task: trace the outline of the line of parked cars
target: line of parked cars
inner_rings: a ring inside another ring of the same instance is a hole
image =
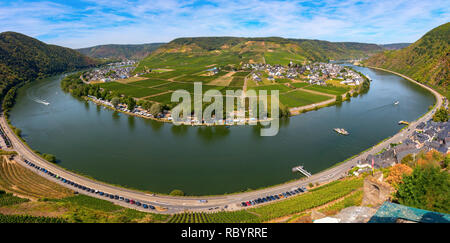
[[[87,187],[73,182],[57,175],[51,172],[44,168],[42,168],[29,161],[25,159],[25,163],[31,167],[35,168],[35,169],[44,173],[59,180],[64,183],[87,192],[115,200],[123,201],[130,204],[135,205],[139,207],[143,207],[144,209],[148,209],[155,210],[155,207],[152,205],[144,203],[134,200],[122,197],[123,196],[109,194],[101,191],[90,188]]]
[[[256,205],[264,203],[282,199],[285,198],[287,198],[294,195],[303,193],[307,191],[306,187],[298,187],[300,188],[295,188],[290,191],[284,192],[276,195],[272,195],[261,198],[257,198],[257,199],[245,202],[241,202],[241,206],[244,207]]]
[[[11,143],[9,139],[6,135],[3,129],[0,127],[0,135],[3,139],[4,140],[7,147],[9,148],[11,147]]]

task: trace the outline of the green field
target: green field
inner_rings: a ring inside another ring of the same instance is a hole
[[[132,97],[139,98],[157,94],[163,92],[163,90],[152,88],[147,88],[128,84],[124,84],[116,82],[107,82],[109,83],[105,83],[99,84],[101,88],[111,91],[115,91],[121,94],[123,94]]]
[[[285,93],[292,90],[292,89],[284,85],[278,84],[276,85],[258,86],[250,88],[248,89],[250,90],[254,90],[258,92],[261,90],[266,90],[268,95],[270,94],[270,91],[274,90],[278,90],[280,94]],[[281,95],[280,96],[281,98]]]
[[[265,52],[264,55],[266,63],[269,64],[275,65],[276,64],[287,65],[291,62],[289,61],[298,62],[303,62],[305,59],[305,57],[299,54],[293,54],[292,52],[286,51],[276,51],[274,52]]]
[[[291,92],[280,95],[280,102],[289,107],[298,107],[312,104],[317,103],[331,99],[330,98],[330,97],[311,93],[299,90],[296,90]]]
[[[283,84],[286,83],[291,83],[292,81],[291,79],[285,78],[278,78],[274,80],[276,81],[275,82]]]
[[[316,91],[329,94],[336,95],[342,95],[349,91],[349,89],[348,88],[332,86],[324,86],[312,85],[304,88],[306,89]]]
[[[236,87],[242,87],[244,85],[245,81],[245,76],[233,76],[232,80],[229,85],[229,86]]]
[[[308,83],[291,83],[292,86],[296,88],[301,88],[311,85]]]
[[[149,87],[160,86],[160,85],[170,83],[166,80],[162,79],[148,79],[144,80],[128,83],[129,85],[133,85],[145,87]]]

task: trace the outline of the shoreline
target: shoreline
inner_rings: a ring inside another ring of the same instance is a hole
[[[134,198],[157,205],[165,205],[171,208],[173,212],[157,212],[160,213],[172,213],[187,210],[207,210],[212,207],[234,204],[247,198],[253,198],[258,197],[257,195],[274,193],[296,186],[300,186],[317,183],[321,184],[339,179],[362,157],[375,153],[379,150],[383,149],[388,144],[392,143],[397,139],[401,139],[404,134],[406,134],[406,129],[402,129],[396,134],[382,141],[368,149],[347,159],[308,178],[298,179],[260,189],[243,192],[238,192],[229,194],[198,196],[190,196],[178,197],[161,194],[150,195],[144,192],[124,188],[93,180],[79,174],[70,172],[60,167],[42,159],[31,151],[18,151],[22,157],[33,158],[33,162],[37,162],[44,167],[50,168],[58,174],[67,178],[76,178],[72,181],[84,181],[78,184],[84,184],[96,188],[100,187],[106,192],[115,191],[121,195],[129,195],[130,198]],[[421,121],[428,119],[442,103],[441,95],[437,92],[429,87],[409,78],[405,78],[403,75],[398,75],[427,89],[435,95],[436,101],[434,107],[409,125],[410,129]],[[10,137],[13,142],[14,148],[17,149],[24,145],[23,143],[13,132]],[[205,204],[194,202],[201,199],[207,199],[212,202]],[[100,199],[111,201],[117,204],[117,201],[104,198]],[[240,210],[243,208],[230,208],[231,211]],[[4,126],[5,117],[1,116],[2,124]],[[11,128],[7,126],[8,133],[11,133]],[[136,209],[130,205],[118,205],[130,207]],[[390,71],[381,69],[379,70],[390,72]],[[96,196],[91,194],[86,194],[92,196]],[[394,71],[392,73],[397,75]]]

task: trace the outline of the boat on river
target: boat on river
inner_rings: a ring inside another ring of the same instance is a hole
[[[399,101],[395,101],[394,104],[394,105],[398,105],[399,103]]]
[[[345,135],[349,135],[349,132],[342,128],[334,128],[334,131],[338,133],[338,134]]]

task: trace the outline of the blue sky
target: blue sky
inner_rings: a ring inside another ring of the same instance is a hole
[[[382,44],[404,42],[413,42],[433,28],[450,21],[450,0],[397,0],[393,1],[387,0],[370,1],[358,0],[300,1],[264,0],[223,0],[213,1],[177,0],[85,0],[81,1],[69,0],[59,1],[11,0],[0,0],[0,31],[16,31],[39,39],[48,43],[77,48],[103,44],[134,44],[158,42],[166,42],[179,37],[212,36],[233,36],[254,37],[277,36],[293,38],[318,39],[332,41],[350,41]]]

